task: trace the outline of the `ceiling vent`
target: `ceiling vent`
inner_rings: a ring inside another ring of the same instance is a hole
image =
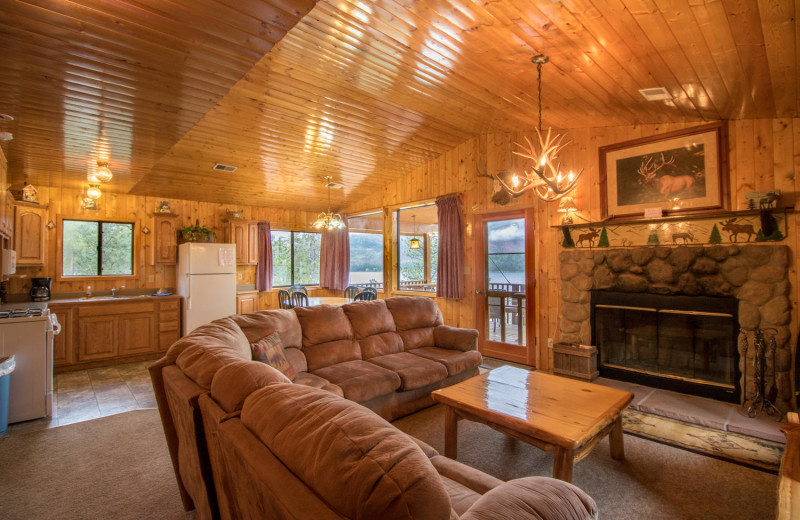
[[[343,185],[338,183],[332,182],[333,181],[326,183],[326,187],[333,189],[339,189],[343,188]]]
[[[214,170],[219,171],[231,172],[235,172],[238,168],[234,166],[226,165],[220,163],[216,163],[213,168]]]
[[[662,87],[657,88],[641,89],[639,91],[646,100],[651,101],[668,100],[673,99],[670,93],[666,89]]]

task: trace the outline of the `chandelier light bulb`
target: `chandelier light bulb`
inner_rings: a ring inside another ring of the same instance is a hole
[[[89,174],[89,181],[93,183],[105,183],[110,181],[114,177],[109,167],[109,162],[102,162],[98,161],[96,170],[92,173]]]

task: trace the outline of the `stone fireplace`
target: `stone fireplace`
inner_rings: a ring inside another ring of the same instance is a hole
[[[788,271],[790,251],[786,245],[729,245],[708,247],[642,247],[627,249],[577,249],[561,251],[560,256],[562,286],[561,341],[587,344],[592,341],[591,307],[592,291],[599,294],[605,291],[641,295],[647,301],[650,295],[734,298],[738,305],[735,328],[775,328],[776,352],[767,359],[766,379],[770,386],[775,381],[779,409],[786,411],[792,398],[791,371],[792,357]],[[736,387],[740,392],[738,400],[753,393],[753,348],[748,349],[746,360],[737,341]]]

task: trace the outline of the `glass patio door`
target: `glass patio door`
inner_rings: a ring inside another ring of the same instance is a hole
[[[533,350],[529,348],[531,334],[529,330],[530,302],[528,291],[531,268],[530,248],[525,246],[532,238],[532,230],[529,231],[525,211],[497,216],[481,216],[482,246],[478,248],[480,272],[476,281],[479,305],[477,320],[479,324],[481,351],[484,355],[527,364],[534,364]]]

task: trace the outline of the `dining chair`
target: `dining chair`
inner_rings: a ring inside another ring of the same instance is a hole
[[[291,309],[292,305],[290,297],[290,293],[286,290],[282,289],[278,291],[279,309]]]
[[[374,293],[377,299],[377,296],[378,292],[376,288],[372,287],[366,287],[362,289],[364,291],[368,291]]]
[[[291,293],[290,297],[291,299],[291,303],[292,307],[306,307],[309,305],[308,296],[302,292],[296,291]]]
[[[354,298],[361,290],[359,287],[353,286],[349,286],[344,289],[344,297],[353,300]]]
[[[364,290],[359,293],[354,297],[354,301],[371,301],[377,299],[377,295],[375,292]]]
[[[293,285],[289,287],[289,292],[292,293],[296,292],[300,292],[308,296],[308,291],[306,287],[302,285]]]

